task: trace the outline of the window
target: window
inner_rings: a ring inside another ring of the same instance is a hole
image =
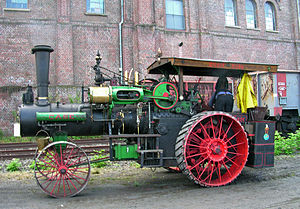
[[[10,8],[23,9],[27,9],[28,7],[28,0],[6,0],[6,8]]]
[[[166,27],[169,29],[184,30],[185,28],[185,21],[183,9],[183,1],[181,0],[166,0]]]
[[[87,8],[86,6],[87,10],[87,13],[102,14],[104,14],[104,0],[87,0]]]
[[[236,1],[234,0],[225,0],[225,25],[228,26],[237,26],[237,22],[236,5]]]
[[[276,24],[275,13],[275,9],[273,4],[269,2],[266,2],[265,5],[265,18],[266,26],[266,30],[273,31],[277,30],[276,29]]]
[[[246,0],[246,16],[247,28],[249,28],[254,29],[252,28],[257,28],[257,22],[256,9],[256,5],[254,1],[252,0]]]

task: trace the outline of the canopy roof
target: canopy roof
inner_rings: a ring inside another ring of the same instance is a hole
[[[149,74],[164,74],[175,75],[179,74],[179,69],[182,69],[183,75],[196,76],[218,76],[223,75],[227,77],[241,77],[244,72],[277,72],[278,66],[273,64],[253,63],[248,63],[234,62],[213,60],[193,59],[186,58],[168,57],[161,57],[150,65],[147,69]]]

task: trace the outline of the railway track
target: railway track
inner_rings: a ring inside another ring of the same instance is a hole
[[[0,143],[0,160],[7,160],[15,158],[26,159],[33,159],[37,148],[37,144],[34,142],[25,142],[23,143]],[[94,151],[99,151],[104,150],[103,154],[109,153],[109,142],[108,140],[98,139],[83,139],[79,140],[75,140],[71,141],[73,142],[82,148],[87,154],[89,156],[93,155],[98,153]]]

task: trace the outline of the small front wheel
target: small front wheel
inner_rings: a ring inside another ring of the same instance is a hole
[[[53,197],[64,197],[73,196],[81,192],[85,187],[89,179],[90,173],[90,163],[88,157],[84,151],[74,143],[62,141],[58,141],[50,144],[40,151],[35,159],[35,177],[40,188],[47,194]]]

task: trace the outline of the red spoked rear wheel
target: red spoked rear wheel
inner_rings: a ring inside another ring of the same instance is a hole
[[[35,177],[39,186],[44,192],[53,197],[62,197],[73,196],[81,192],[85,187],[89,179],[90,173],[90,163],[88,158],[85,152],[79,147],[73,143],[60,141],[52,143],[45,147],[37,156],[35,160]]]
[[[189,179],[203,186],[220,186],[225,185],[233,181],[241,172],[245,165],[248,154],[248,143],[246,134],[243,127],[241,125],[233,116],[223,112],[207,112],[196,115],[186,122],[179,134],[176,145],[176,155],[179,166],[183,173],[187,175]]]

